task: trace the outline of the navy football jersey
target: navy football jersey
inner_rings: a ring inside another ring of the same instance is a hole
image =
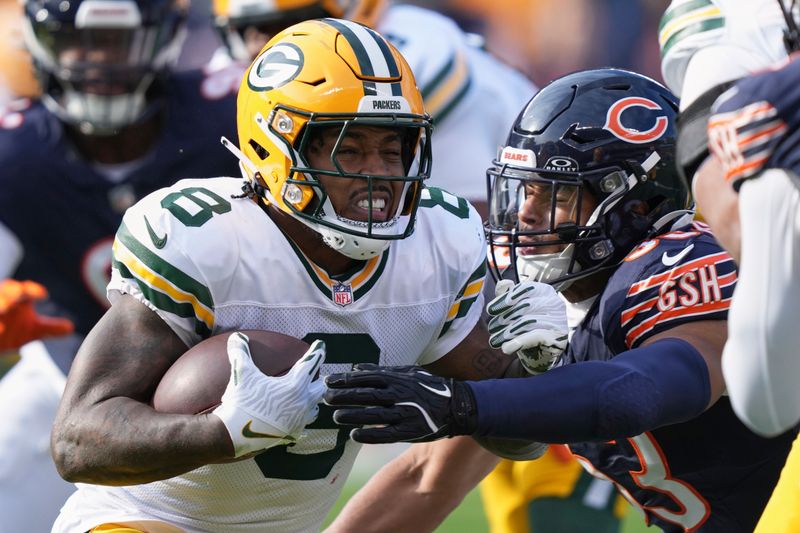
[[[763,439],[750,432],[733,413],[727,395],[702,414],[689,421],[660,428],[624,440],[570,444],[571,450],[591,473],[614,482],[624,496],[643,509],[648,521],[667,531],[751,532],[777,480],[794,435],[787,434],[775,439]],[[608,360],[640,345],[651,336],[692,321],[725,320],[737,277],[734,261],[716,242],[704,224],[695,223],[680,230],[661,235],[638,246],[613,274],[604,290],[573,334],[567,352],[567,363],[591,360]],[[757,467],[752,464],[755,457],[761,458]]]
[[[167,96],[162,129],[147,155],[131,166],[130,174],[120,183],[111,182],[73,149],[61,122],[38,101],[16,101],[0,117],[0,222],[11,230],[23,245],[23,258],[12,276],[17,279],[32,279],[44,285],[49,291],[50,299],[41,309],[43,313],[64,316],[74,321],[77,333],[85,335],[109,306],[104,293],[111,273],[111,246],[125,210],[142,197],[179,179],[239,175],[237,162],[220,143],[221,134],[235,140],[236,124],[235,96],[242,74],[241,68],[233,68],[215,72],[187,71],[173,74],[166,83]]]
[[[712,114],[708,124],[709,147],[722,162],[726,177],[737,190],[742,180],[755,176],[765,169],[776,168],[790,170],[800,175],[800,103],[800,62],[797,54],[770,69],[744,78],[719,97],[712,108]]]

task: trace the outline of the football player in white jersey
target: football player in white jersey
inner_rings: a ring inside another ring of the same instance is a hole
[[[786,57],[783,35],[786,25],[778,0],[756,0],[744,2],[736,0],[673,0],[662,17],[659,27],[659,42],[661,50],[661,71],[667,85],[680,99],[680,131],[676,156],[680,166],[690,182],[702,216],[714,229],[716,238],[736,257],[739,237],[738,195],[720,180],[711,179],[708,175],[700,179],[692,180],[696,171],[709,154],[706,142],[706,126],[712,103],[737,80],[756,70],[762,69]]]
[[[53,431],[52,451],[61,475],[80,484],[53,527],[55,532],[114,531],[213,531],[218,532],[317,531],[341,489],[359,448],[332,420],[330,408],[316,406],[321,394],[320,382],[311,380],[319,364],[323,375],[349,369],[356,363],[399,365],[420,364],[439,374],[476,379],[501,375],[509,365],[509,357],[490,349],[481,316],[486,244],[479,215],[466,200],[423,184],[430,168],[430,123],[410,69],[398,51],[375,31],[346,20],[328,19],[300,23],[274,37],[246,72],[239,91],[237,116],[239,147],[222,140],[238,158],[245,178],[184,180],[148,196],[127,212],[115,239],[112,280],[107,290],[113,305],[87,337],[73,365]],[[244,329],[274,330],[308,341],[310,352],[283,378],[269,378],[251,367],[246,339],[231,334],[228,358],[244,371],[244,380],[231,380],[219,406],[212,414],[184,415],[158,413],[147,404],[162,375],[187,348],[212,335]],[[248,420],[256,432],[274,435],[247,439]]]
[[[293,23],[312,18],[331,16],[353,20],[376,29],[398,48],[410,65],[423,95],[426,110],[434,122],[434,163],[430,183],[470,201],[483,217],[486,213],[485,162],[494,158],[519,110],[537,90],[530,80],[481,48],[475,41],[475,36],[466,34],[450,19],[434,11],[416,6],[394,4],[385,0],[359,0],[348,2],[332,0],[303,0],[270,2],[265,0],[213,0],[214,21],[222,36],[229,54],[237,60],[249,62],[271,36]]]

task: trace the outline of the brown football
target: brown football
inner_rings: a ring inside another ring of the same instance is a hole
[[[152,405],[158,412],[185,414],[197,414],[212,410],[218,406],[229,381],[230,373],[230,366],[227,354],[227,341],[232,331],[211,337],[195,345],[177,359],[161,379],[153,396]],[[257,330],[242,330],[241,332],[248,336],[251,355],[257,367],[267,375],[276,376],[286,373],[310,346],[302,340],[277,332]]]

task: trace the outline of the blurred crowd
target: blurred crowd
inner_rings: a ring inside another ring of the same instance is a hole
[[[553,78],[574,70],[602,66],[624,67],[647,75],[661,81],[657,36],[658,21],[669,3],[665,0],[498,0],[491,2],[476,0],[435,0],[415,2],[443,12],[459,22],[465,30],[484,36],[487,48],[496,55],[523,72],[541,86]]]
[[[665,0],[497,0],[490,2],[475,0],[417,0],[408,2],[440,11],[457,21],[462,28],[482,39],[488,50],[525,74],[539,86],[560,75],[584,68],[602,66],[624,67],[647,75],[661,81],[657,35],[658,22],[669,2]],[[14,0],[0,0],[0,77],[5,78],[4,91],[25,95],[31,92],[33,78],[25,73],[30,69],[25,62],[18,20],[20,5]],[[219,38],[210,23],[210,0],[195,0],[192,4],[189,25],[190,31],[179,67],[194,68],[205,64],[219,45]]]

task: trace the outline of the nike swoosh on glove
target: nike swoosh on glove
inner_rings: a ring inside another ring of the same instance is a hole
[[[317,339],[286,375],[274,377],[264,374],[255,365],[250,354],[248,337],[237,331],[228,337],[227,350],[231,368],[231,375],[221,403],[212,413],[223,421],[234,445],[235,458],[279,445],[294,443],[301,438],[303,429],[317,418],[325,386],[318,373],[325,358],[325,343]]]
[[[552,286],[534,281],[524,281],[516,285],[510,280],[502,280],[497,283],[495,290],[495,297],[487,306],[487,312],[492,317],[488,325],[491,347],[502,349],[505,354],[516,354],[522,364],[529,373],[535,375],[545,372],[557,363],[567,346],[568,330],[565,305]]]
[[[48,294],[46,289],[41,285],[32,281],[19,281],[7,278],[0,283],[0,352],[15,350],[27,343],[42,338],[67,335],[73,332],[74,326],[72,322],[65,318],[42,316],[37,313],[34,306],[36,302],[47,298]]]
[[[351,406],[335,410],[333,420],[339,425],[374,426],[353,429],[350,435],[353,440],[364,443],[425,442],[447,437],[471,434],[477,425],[477,414],[474,396],[469,386],[465,383],[433,375],[422,368],[414,366],[382,367],[372,364],[360,364],[355,367],[356,371],[331,375],[326,378],[328,388],[324,398],[325,403],[332,406]]]

